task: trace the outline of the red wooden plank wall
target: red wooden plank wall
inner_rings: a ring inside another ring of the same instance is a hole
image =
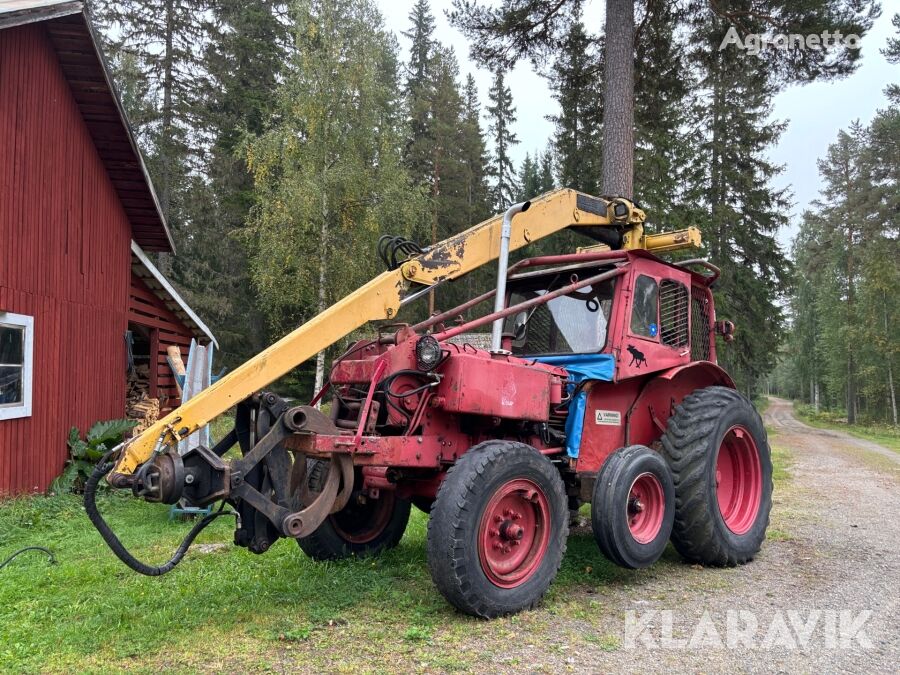
[[[178,345],[186,365],[192,333],[172,311],[168,309],[159,297],[153,293],[143,280],[132,273],[129,303],[128,320],[157,331],[157,348],[155,358],[151,358],[151,365],[155,365],[157,370],[155,396],[159,398],[162,411],[169,411],[181,405],[174,376],[167,362],[167,348],[172,345]]]
[[[81,117],[42,25],[34,24],[0,31],[0,310],[35,316],[33,414],[27,418],[0,421],[0,494],[45,490],[61,469],[66,456],[65,440],[71,425],[83,429],[98,420],[121,417],[124,411],[124,344],[130,276],[130,226]]]

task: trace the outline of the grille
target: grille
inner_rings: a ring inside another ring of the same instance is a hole
[[[691,357],[694,361],[710,359],[710,330],[709,303],[706,293],[701,289],[694,287],[692,294],[691,309],[692,313],[691,330]]]
[[[688,307],[689,297],[687,289],[683,284],[670,280],[663,280],[660,284],[660,338],[662,343],[669,346],[678,347],[686,345],[688,341]]]

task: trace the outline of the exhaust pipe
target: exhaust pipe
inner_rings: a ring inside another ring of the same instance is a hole
[[[494,308],[494,312],[500,312],[504,309],[506,300],[506,287],[512,218],[517,214],[528,210],[531,201],[525,201],[511,206],[504,214],[502,223],[500,249],[498,264],[498,275]],[[499,318],[493,322],[491,338],[491,353],[497,353],[501,352],[501,337],[504,318]]]

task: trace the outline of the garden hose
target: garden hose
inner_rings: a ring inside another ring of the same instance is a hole
[[[47,548],[40,546],[28,546],[17,551],[8,557],[4,562],[0,563],[0,570],[7,566],[14,559],[18,556],[28,551],[38,551],[46,553],[49,557],[48,564],[56,564],[56,560],[53,553]]]
[[[224,511],[224,501],[221,510],[209,514],[196,523],[181,543],[170,560],[159,566],[148,565],[134,557],[119,540],[100,514],[96,504],[96,490],[100,481],[113,467],[115,463],[108,461],[115,449],[102,457],[86,482],[84,492],[84,504],[88,517],[106,543],[117,557],[131,569],[146,576],[160,576],[172,570],[183,558],[196,537],[219,516],[236,515],[233,511]]]

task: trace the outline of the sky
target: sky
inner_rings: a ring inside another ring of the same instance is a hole
[[[839,130],[845,129],[856,119],[867,125],[879,108],[885,108],[888,102],[882,90],[891,82],[900,82],[900,67],[888,63],[880,52],[893,32],[891,17],[900,10],[900,0],[882,0],[882,15],[862,41],[862,63],[853,75],[828,84],[823,82],[791,87],[775,96],[772,119],[789,122],[777,145],[769,153],[770,159],[785,169],[773,182],[774,188],[789,187],[793,195],[792,223],[779,234],[779,241],[787,248],[797,229],[796,223],[804,209],[817,197],[820,184],[816,161],[825,155],[828,145],[834,141]],[[535,73],[530,63],[521,61],[507,78],[517,109],[518,120],[514,128],[520,142],[511,152],[517,164],[529,153],[544,150],[553,133],[553,124],[546,118],[559,110],[545,79]],[[471,72],[475,76],[483,108],[491,81],[490,73],[476,66],[469,58],[468,43],[462,34],[450,25],[444,12],[452,7],[451,0],[430,0],[436,23],[435,38],[445,45],[453,47],[460,64],[461,79]],[[377,0],[385,19],[386,28],[396,33],[405,57],[410,41],[400,33],[409,29],[408,15],[412,2]],[[603,18],[603,0],[587,0],[584,10],[584,19],[587,26],[601,26]]]

